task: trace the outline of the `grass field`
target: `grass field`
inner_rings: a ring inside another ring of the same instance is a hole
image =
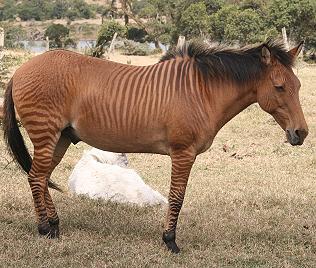
[[[162,228],[166,211],[161,207],[147,208],[139,208],[109,203],[53,192],[53,198],[57,207],[61,221],[61,238],[57,240],[47,240],[38,236],[33,209],[31,194],[26,178],[11,161],[0,138],[0,267],[258,267],[316,267],[316,134],[316,87],[316,67],[299,68],[299,76],[302,82],[301,101],[311,131],[303,147],[294,147],[286,143],[284,134],[278,125],[256,105],[250,107],[239,115],[223,128],[217,136],[211,149],[198,157],[191,174],[183,210],[180,216],[177,234],[177,241],[182,250],[179,255],[173,255],[166,250],[161,240]],[[166,196],[169,190],[170,162],[168,157],[148,154],[128,154],[130,166],[138,171],[146,182]],[[80,144],[71,147],[54,174],[53,179],[67,189],[67,179],[74,165],[88,145]]]

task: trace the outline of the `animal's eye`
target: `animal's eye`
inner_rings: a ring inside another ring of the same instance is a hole
[[[282,86],[275,86],[275,89],[279,92],[284,92],[284,87]]]

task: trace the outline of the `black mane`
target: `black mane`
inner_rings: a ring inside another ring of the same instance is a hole
[[[205,79],[212,78],[229,78],[237,82],[244,82],[258,78],[266,66],[261,59],[261,51],[264,46],[268,48],[273,58],[276,59],[287,68],[291,68],[294,64],[294,60],[286,50],[283,44],[279,41],[270,40],[260,45],[252,47],[243,47],[238,49],[226,46],[213,46],[200,42],[189,42],[184,44],[182,48],[169,50],[159,61],[162,62],[179,57],[186,57],[193,58],[199,69]]]

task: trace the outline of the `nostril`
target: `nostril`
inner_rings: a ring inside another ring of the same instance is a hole
[[[304,129],[297,129],[296,131],[295,129],[295,133],[299,138],[304,139],[305,139],[308,134],[308,131]]]

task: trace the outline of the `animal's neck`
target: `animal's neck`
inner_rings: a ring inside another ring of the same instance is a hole
[[[221,88],[217,88],[211,89],[210,101],[211,113],[212,117],[216,118],[215,133],[217,133],[225,124],[242,111],[250,105],[257,101],[256,92],[254,83],[249,83],[242,86],[235,85],[232,83],[228,83]]]

